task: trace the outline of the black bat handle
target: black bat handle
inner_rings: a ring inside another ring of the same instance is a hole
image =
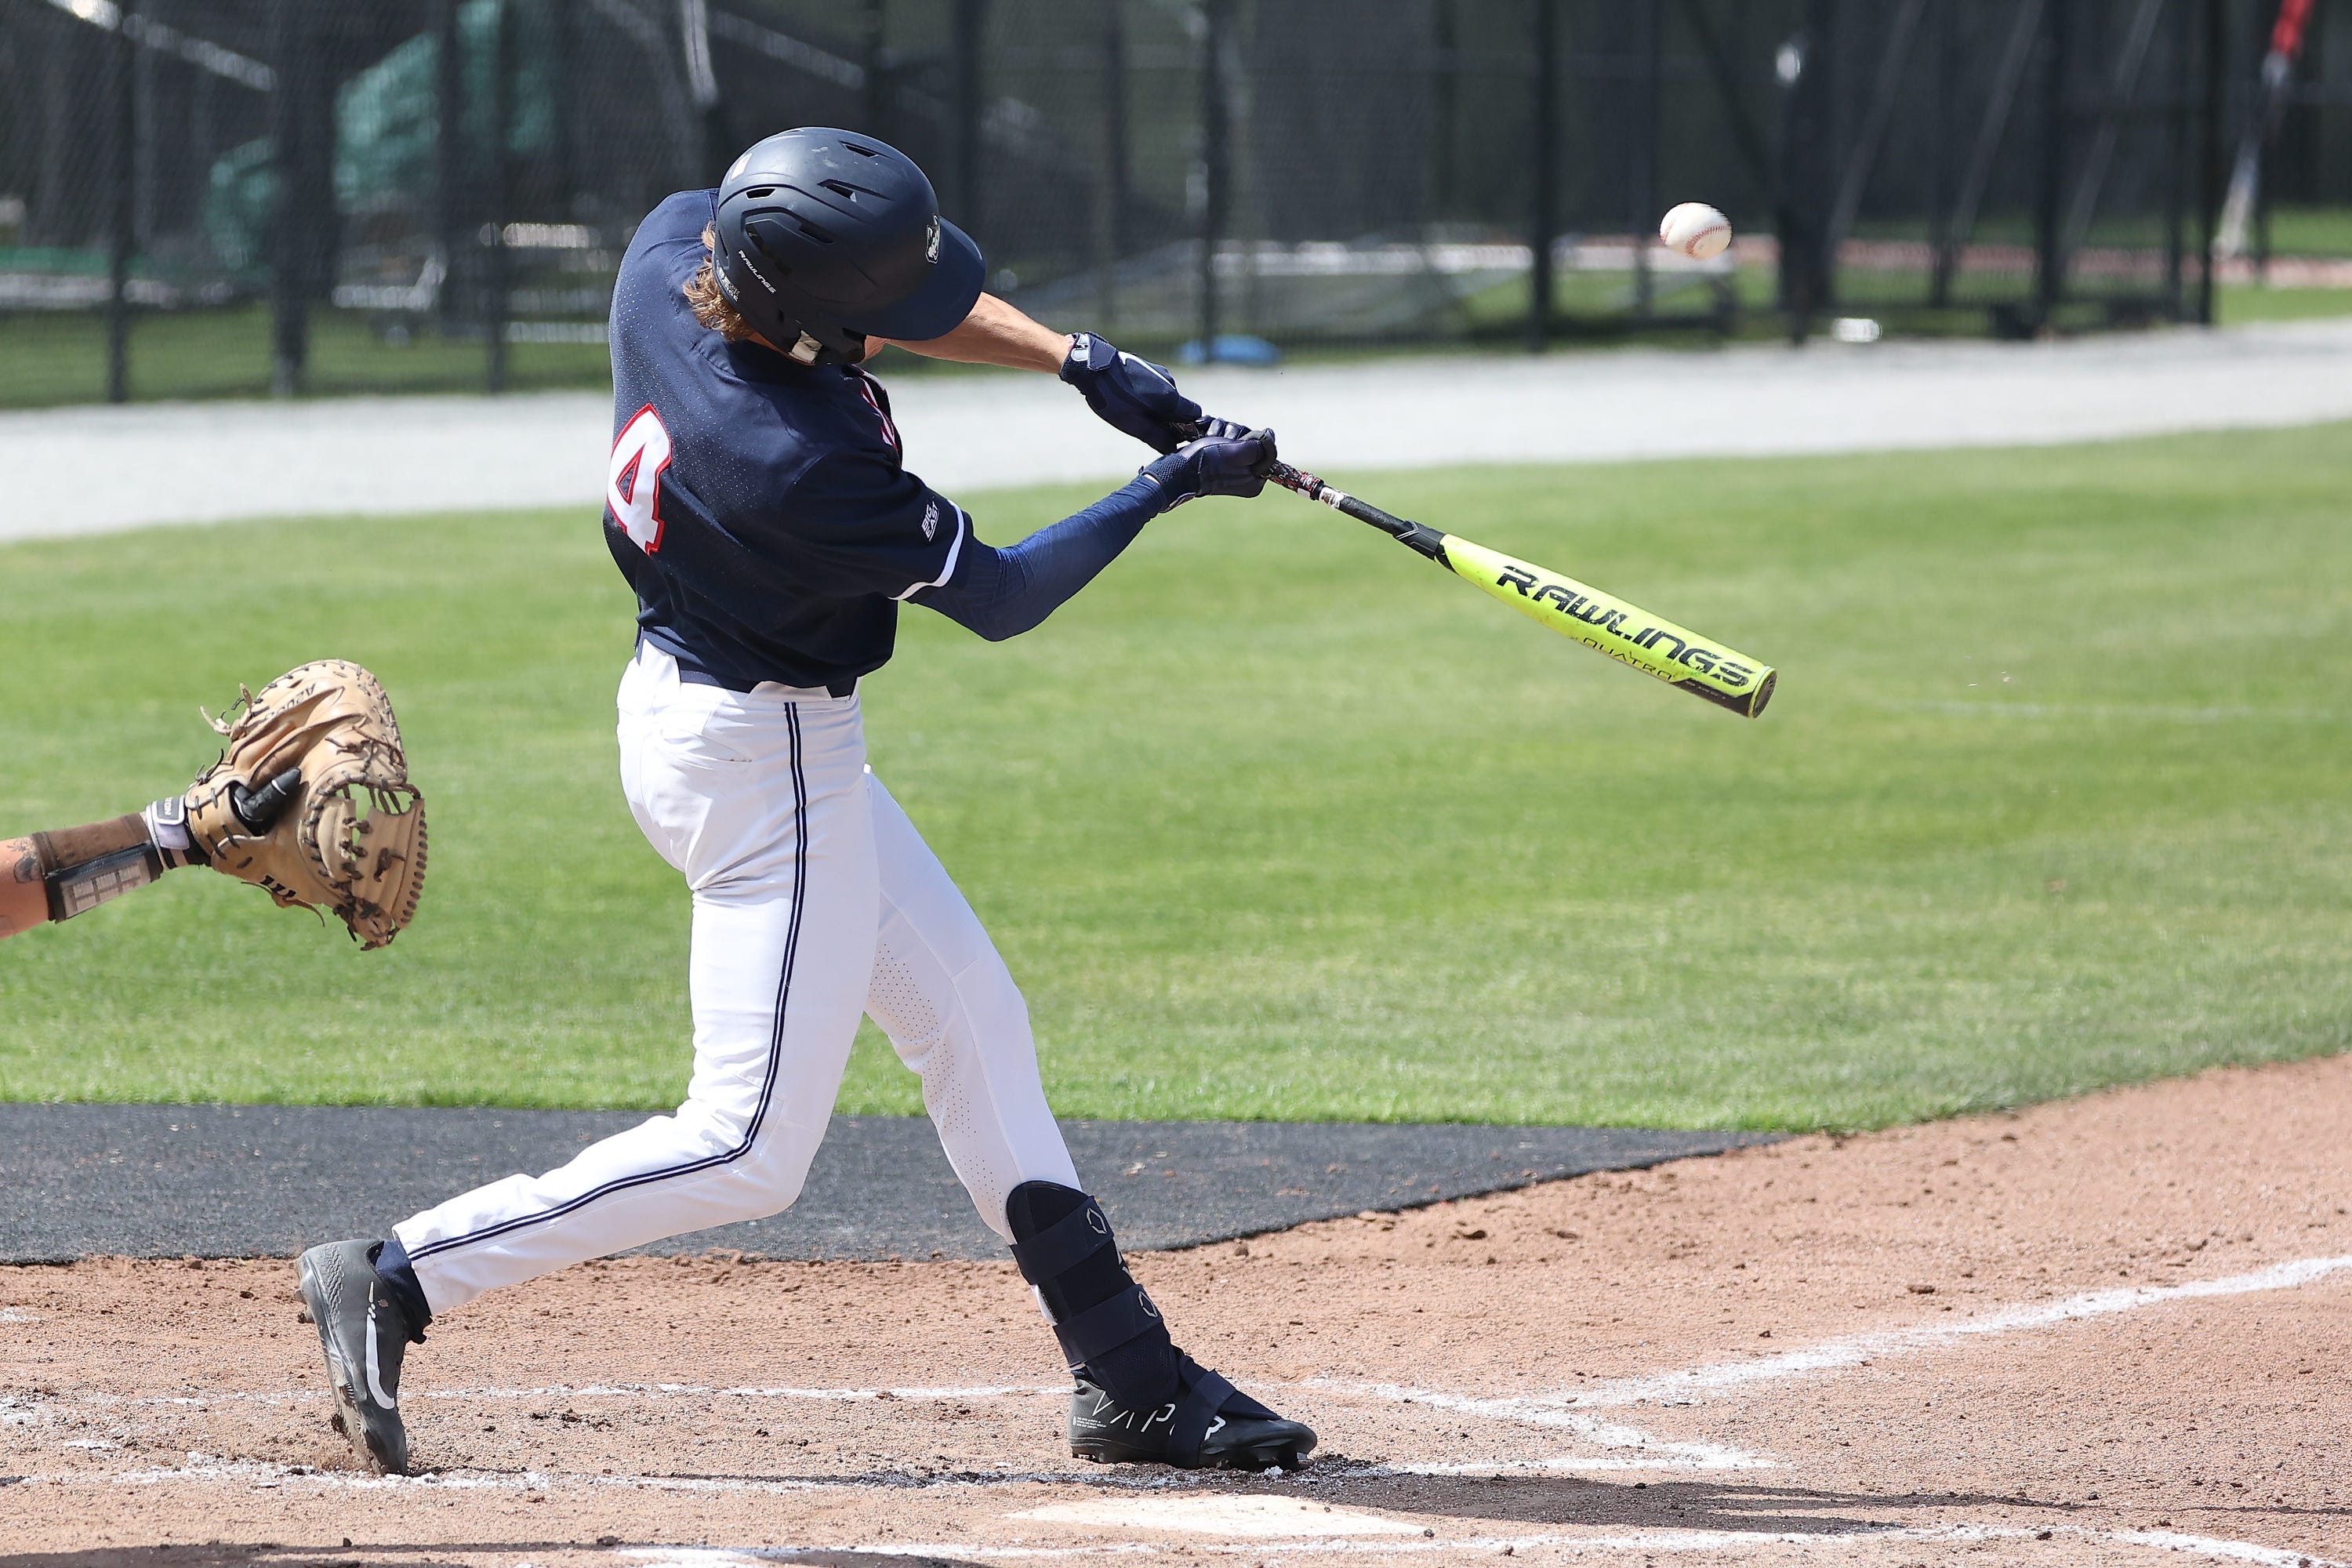
[[[1353,519],[1382,531],[1427,558],[1450,566],[1443,552],[1443,535],[1437,531],[1395,515],[1334,487],[1317,476],[1278,460],[1271,465],[1265,476],[1270,482],[1319,501]],[[1198,437],[1201,428],[1195,424],[1178,427],[1190,439]]]
[[[1399,517],[1328,484],[1318,477],[1277,460],[1267,472],[1269,481],[1329,506],[1343,514],[1384,531],[1427,558],[1446,564],[1441,532],[1416,522]]]

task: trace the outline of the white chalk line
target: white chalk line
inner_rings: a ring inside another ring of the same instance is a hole
[[[1367,1467],[1361,1473],[1374,1476],[1488,1477],[1514,1474],[1591,1474],[1663,1470],[1681,1472],[1696,1471],[1754,1470],[1784,1468],[1781,1460],[1726,1446],[1673,1442],[1638,1434],[1621,1446],[1646,1450],[1644,1457],[1558,1455],[1528,1459],[1448,1462],[1404,1462]]]
[[[711,1386],[679,1384],[552,1385],[514,1388],[488,1387],[423,1391],[413,1396],[417,1399],[478,1400],[699,1396],[848,1403],[893,1400],[938,1402],[1043,1395],[1069,1396],[1069,1385],[1007,1384],[870,1388],[772,1386]]]
[[[1573,1390],[1503,1398],[1471,1396],[1401,1385],[1334,1379],[1309,1379],[1309,1385],[1510,1421],[1582,1431],[1591,1423],[1586,1410],[1693,1404],[1751,1385],[1841,1373],[1883,1359],[1912,1355],[1982,1337],[2028,1331],[2137,1310],[2178,1301],[2233,1296],[2296,1288],[2352,1268],[2352,1255],[2296,1259],[2244,1274],[2172,1285],[2122,1288],[2080,1294],[2052,1302],[2012,1306],[1977,1317],[1850,1336],[1751,1361],[1717,1363],[1653,1375],[1591,1384]]]
[[[849,1388],[726,1386],[661,1383],[411,1390],[402,1397],[408,1406],[425,1401],[497,1401],[696,1397],[797,1400],[829,1403],[950,1401],[1069,1394],[1067,1386],[1010,1384],[926,1387]],[[226,1391],[203,1395],[123,1395],[80,1390],[69,1397],[74,1404],[105,1407],[174,1407],[194,1409],[236,1405],[287,1405],[321,1401],[328,1397],[323,1390],[298,1389],[272,1391]],[[0,1395],[0,1417],[11,1407],[65,1403],[59,1396]]]
[[[1050,1501],[1004,1516],[1014,1524],[1034,1521],[1109,1531],[1150,1531],[1253,1539],[1423,1536],[1425,1527],[1419,1518],[1399,1517],[1397,1510],[1352,1507],[1294,1494],[1238,1492],[1221,1489],[1163,1497],[1104,1496]]]
[[[1600,1420],[1572,1412],[1549,1412],[1541,1426],[1571,1433],[1606,1452],[1600,1455],[1556,1455],[1529,1459],[1449,1462],[1404,1462],[1375,1468],[1375,1474],[1481,1476],[1511,1473],[1585,1473],[1659,1469],[1721,1471],[1742,1471],[1779,1468],[1781,1461],[1729,1446],[1698,1441],[1666,1440],[1622,1424]],[[1414,1401],[1451,1411],[1488,1415],[1462,1396],[1414,1397]]]
[[[148,1487],[240,1485],[260,1490],[309,1487],[330,1491],[548,1491],[561,1489],[615,1489],[754,1496],[831,1490],[975,1489],[1025,1485],[1058,1485],[1121,1491],[1182,1489],[1201,1485],[1200,1475],[1184,1472],[1017,1469],[915,1471],[880,1470],[835,1476],[783,1476],[606,1475],[560,1471],[449,1469],[399,1476],[219,1457],[191,1450],[184,1464],[110,1471],[36,1473],[17,1478],[16,1486],[84,1488],[106,1486]]]
[[[532,1401],[554,1404],[607,1398],[662,1399],[689,1397],[796,1400],[827,1403],[941,1402],[1066,1394],[1066,1388],[1013,1384],[883,1388],[721,1386],[678,1384],[635,1384],[412,1390],[404,1396],[404,1405],[413,1410],[423,1402]],[[30,1426],[68,1417],[75,1410],[110,1412],[144,1408],[199,1412],[216,1407],[287,1408],[326,1401],[324,1390],[303,1389],[273,1391],[228,1391],[205,1395],[123,1395],[84,1390],[67,1396],[0,1394],[0,1427]]]
[[[2169,1531],[2103,1530],[2079,1526],[1969,1525],[1865,1527],[1834,1531],[1669,1530],[1580,1534],[1553,1532],[1410,1540],[1376,1537],[1297,1538],[1173,1543],[1126,1542],[1069,1546],[991,1545],[965,1542],[862,1543],[824,1549],[880,1555],[1016,1560],[1199,1553],[1261,1557],[1299,1554],[1403,1555],[1455,1552],[1492,1554],[1547,1549],[1572,1553],[1642,1552],[1669,1553],[1745,1552],[1766,1547],[1846,1549],[1863,1543],[1967,1544],[2042,1540],[2141,1547],[2168,1552],[2189,1552],[2273,1568],[2352,1568],[2339,1561],[2247,1542]],[[645,1568],[751,1568],[790,1559],[809,1549],[744,1549],[634,1547],[618,1549]]]

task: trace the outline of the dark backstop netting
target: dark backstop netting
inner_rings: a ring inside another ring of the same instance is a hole
[[[1150,352],[1194,357],[1666,332],[2035,331],[2202,318],[2210,311],[2210,239],[2236,148],[2257,116],[2255,83],[2278,0],[0,0],[0,405],[113,397],[594,384],[612,271],[637,218],[666,192],[710,181],[741,145],[794,123],[850,125],[904,146],[990,253],[992,287],[1054,324],[1095,326]],[[2319,0],[2267,134],[2257,246],[2274,198],[2305,214],[2352,208],[2352,0]],[[1741,234],[1730,257],[1695,263],[1653,243],[1659,213],[1685,199],[1723,206]]]

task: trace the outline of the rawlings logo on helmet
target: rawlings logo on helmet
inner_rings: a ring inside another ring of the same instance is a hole
[[[940,258],[941,244],[941,229],[940,221],[935,215],[929,224],[926,241],[926,259],[928,263],[936,265]]]
[[[754,279],[772,296],[778,293],[778,286],[761,273],[747,250],[737,251],[737,258]]]

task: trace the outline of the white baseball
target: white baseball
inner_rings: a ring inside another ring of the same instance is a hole
[[[1665,214],[1660,225],[1660,237],[1668,247],[1696,259],[1709,259],[1721,254],[1731,241],[1731,228],[1726,215],[1710,205],[1696,202],[1677,205]]]

